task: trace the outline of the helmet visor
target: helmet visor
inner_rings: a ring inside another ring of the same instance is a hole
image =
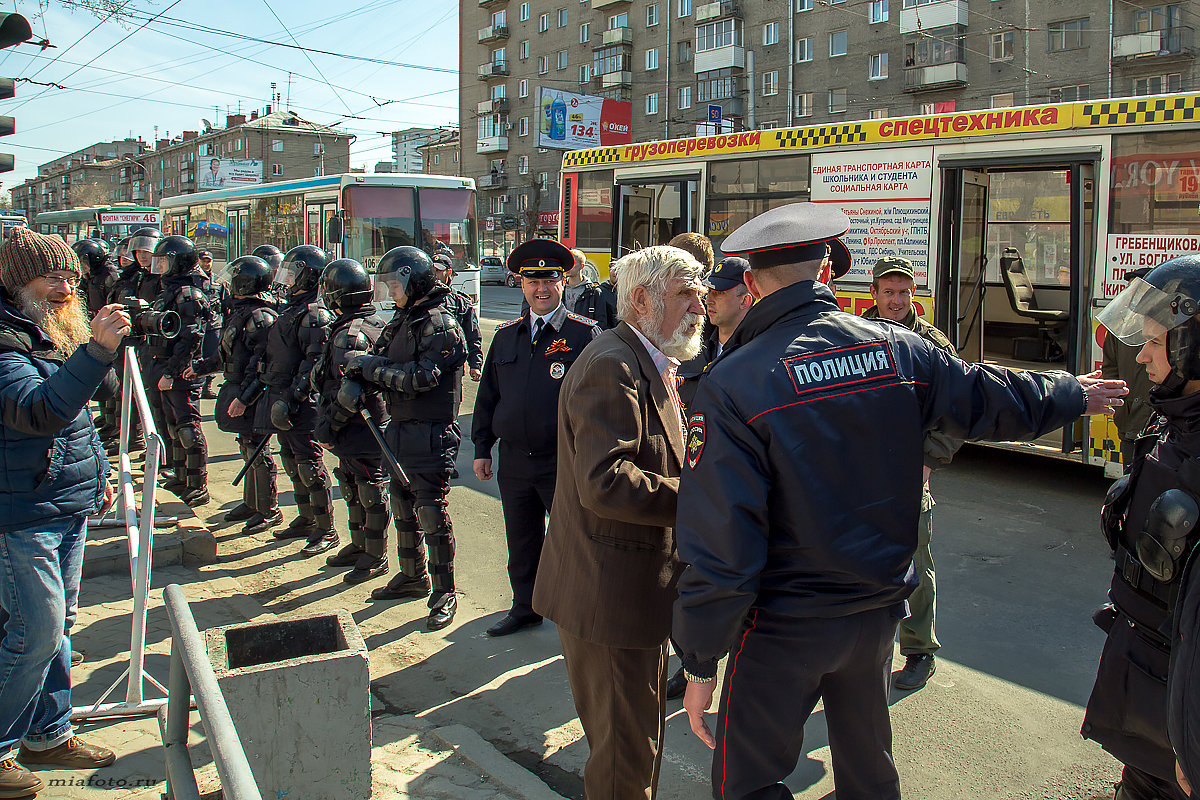
[[[303,269],[303,265],[295,261],[283,261],[276,270],[274,278],[274,283],[283,287],[286,291],[290,291],[296,283],[299,273]]]
[[[144,236],[136,236],[130,239],[128,249],[130,253],[141,250],[153,252],[159,239],[156,237],[142,235]]]
[[[1191,315],[1182,308],[1184,297],[1176,293],[1167,293],[1140,278],[1136,278],[1097,315],[1097,321],[1122,342],[1131,346],[1139,346],[1187,321]]]
[[[411,273],[411,267],[404,265],[398,269],[390,272],[377,274],[374,279],[374,299],[376,303],[396,302],[395,293],[397,289],[401,291],[406,290]]]
[[[170,260],[171,256],[165,255],[156,255],[151,257],[151,263],[150,270],[152,274],[159,275],[164,275],[168,273],[170,265]]]

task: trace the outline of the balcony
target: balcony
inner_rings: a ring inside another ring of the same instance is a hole
[[[710,20],[726,17],[743,18],[743,12],[741,3],[734,0],[720,0],[695,6],[695,20],[697,24]]]
[[[477,5],[481,8],[491,8],[497,6],[505,5],[508,0],[479,0]]]
[[[489,115],[495,113],[507,113],[510,107],[508,98],[498,98],[477,103],[476,112],[479,116]]]
[[[601,47],[626,45],[631,47],[633,37],[632,30],[628,25],[604,31],[601,36]]]
[[[477,154],[500,152],[506,152],[509,148],[509,139],[507,135],[501,135],[499,136],[485,137],[477,139]]]
[[[503,61],[493,61],[479,66],[478,77],[482,80],[487,80],[492,78],[508,76],[509,72],[507,62]]]
[[[698,73],[727,68],[745,69],[745,48],[734,45],[730,45],[700,52],[695,52],[693,58],[694,73]]]
[[[597,77],[597,82],[601,90],[619,88],[628,88],[632,86],[632,71],[618,71],[601,75]]]
[[[597,10],[611,8],[619,5],[623,6],[629,4],[630,0],[591,0],[591,6],[593,10]]]
[[[708,122],[708,105],[716,105],[721,107],[722,120],[734,117],[740,118],[745,116],[745,100],[739,97],[708,100],[697,100],[696,119],[701,122]]]
[[[954,25],[966,26],[968,17],[966,0],[942,0],[942,1],[909,8],[902,8],[900,14],[900,30],[903,35]]]
[[[493,25],[478,30],[478,43],[485,43],[509,38],[509,30],[507,26],[501,26]]]
[[[906,68],[904,78],[904,92],[919,92],[928,90],[949,88],[965,86],[967,82],[967,65],[958,61],[939,64]]]
[[[478,189],[502,189],[507,187],[507,175],[503,172],[493,172],[476,179],[476,185]]]
[[[1112,57],[1114,61],[1132,60],[1147,57],[1173,57],[1184,56],[1189,57],[1193,55],[1192,40],[1193,28],[1184,26],[1174,26],[1169,28],[1114,36]]]

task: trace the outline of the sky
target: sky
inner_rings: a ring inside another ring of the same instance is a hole
[[[392,159],[390,130],[458,125],[458,3],[450,0],[240,0],[109,0],[122,9],[117,17],[51,0],[9,0],[8,9],[27,17],[34,32],[31,41],[0,51],[0,77],[16,78],[16,97],[0,101],[0,114],[15,117],[15,133],[0,139],[0,151],[15,154],[15,170],[0,174],[3,193],[37,174],[37,166],[92,144],[138,136],[152,146],[156,138],[176,137],[186,130],[204,131],[204,118],[223,128],[226,115],[261,110],[271,103],[272,82],[281,98],[274,110],[291,109],[305,119],[354,133],[350,163],[357,168]],[[34,43],[45,39],[53,46],[43,50]]]

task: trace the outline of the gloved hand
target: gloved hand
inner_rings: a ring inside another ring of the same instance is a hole
[[[363,372],[364,366],[372,357],[369,353],[363,352],[348,352],[345,358],[345,365],[343,369],[343,376],[347,378],[352,378],[360,376]]]
[[[355,415],[363,405],[364,389],[360,381],[345,377],[342,382],[336,397],[337,405]]]
[[[277,400],[272,405],[270,411],[270,419],[273,426],[279,430],[291,430],[293,426],[291,420],[292,408],[285,400]]]

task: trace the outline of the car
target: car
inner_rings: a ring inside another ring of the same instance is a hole
[[[480,259],[480,283],[487,283],[504,284],[508,273],[503,259],[497,256],[486,256]]]
[[[504,284],[509,287],[516,288],[520,287],[521,283],[520,276],[515,273],[509,272],[505,275]]]

